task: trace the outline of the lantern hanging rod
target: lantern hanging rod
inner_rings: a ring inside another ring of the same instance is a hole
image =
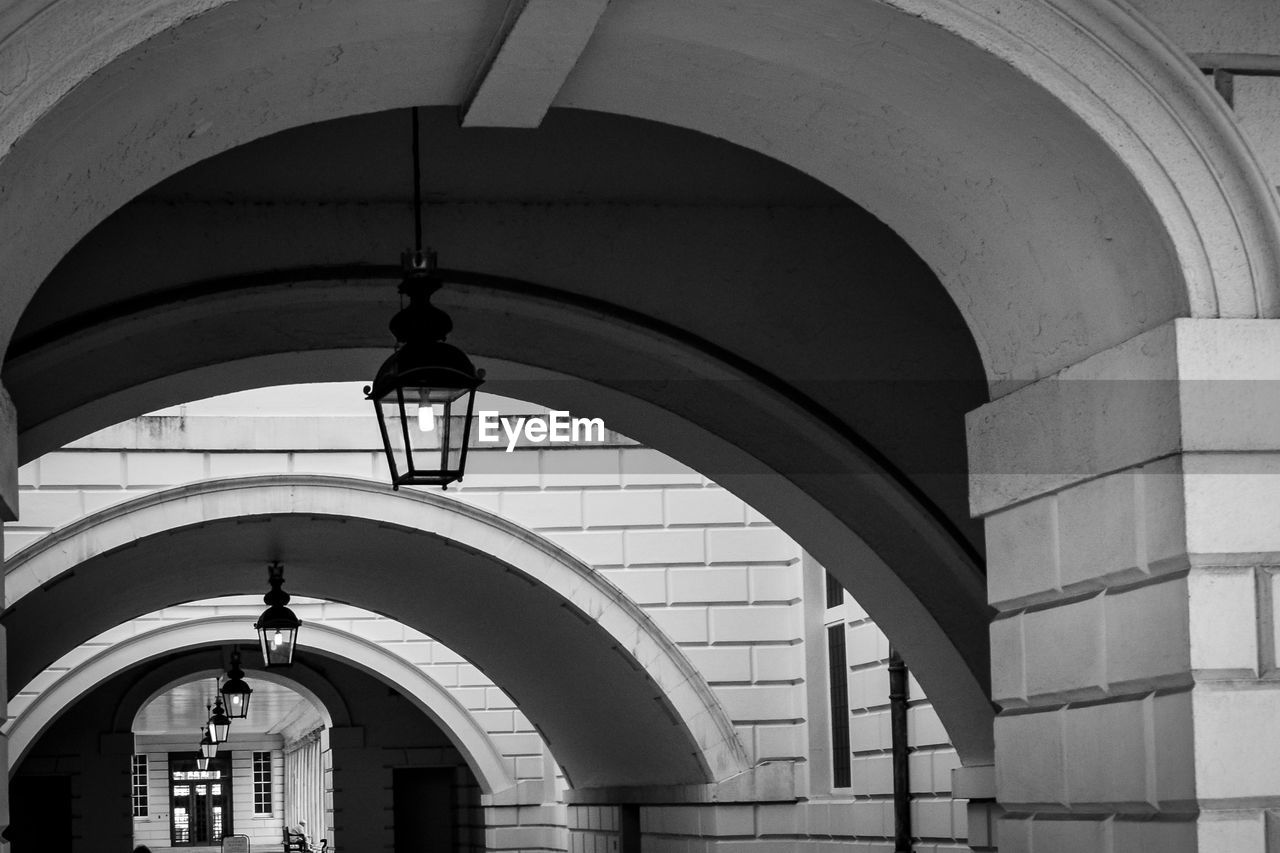
[[[415,252],[419,254],[423,251],[423,223],[421,191],[420,136],[418,107],[411,108],[412,124],[412,155],[413,171],[415,230]]]

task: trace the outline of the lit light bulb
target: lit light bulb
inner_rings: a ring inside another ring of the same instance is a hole
[[[421,431],[426,432],[432,432],[435,428],[435,414],[434,407],[429,404],[420,404],[418,410],[418,426]]]
[[[242,702],[242,698],[238,695],[232,695],[230,698],[230,703],[234,709],[238,709]]]
[[[272,644],[273,648],[277,648],[282,645],[283,641],[283,635],[281,631],[277,630],[274,634]]]

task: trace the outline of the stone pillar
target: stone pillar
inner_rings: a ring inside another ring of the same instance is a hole
[[[131,731],[100,733],[97,754],[86,751],[81,785],[86,795],[79,798],[80,834],[105,850],[133,850],[133,842],[131,757],[134,753],[135,739]]]
[[[18,518],[18,480],[17,419],[13,403],[6,390],[0,385],[0,521],[12,521]],[[0,628],[0,723],[7,721],[7,642],[2,628]],[[9,826],[9,772],[0,774],[0,833]],[[0,757],[4,767],[8,768],[8,737],[0,734]],[[9,845],[0,836],[0,853],[9,850]],[[0,557],[4,557],[2,539],[0,539]],[[3,588],[0,586],[0,601],[3,601]]]
[[[996,722],[996,790],[1004,814],[998,825],[1000,853],[1127,853],[1131,851],[1265,853],[1280,851],[1280,691],[1275,604],[1280,585],[1280,321],[1177,320],[992,402],[970,416],[971,503],[987,527],[989,601],[998,613],[991,628],[993,697],[1001,709]]]
[[[391,849],[394,831],[390,819],[392,803],[391,774],[385,766],[381,748],[368,746],[364,726],[331,727],[327,733],[332,765],[332,790],[334,821],[331,845],[337,849],[360,849],[363,844],[370,850]]]

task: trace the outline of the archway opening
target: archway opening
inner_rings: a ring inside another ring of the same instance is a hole
[[[441,850],[468,851],[482,849],[484,825],[480,787],[464,756],[413,700],[346,660],[312,649],[310,667],[293,678],[270,674],[255,679],[262,707],[257,720],[244,721],[205,769],[196,766],[194,722],[200,722],[208,694],[226,648],[218,646],[177,650],[121,670],[78,697],[32,744],[10,779],[15,798],[24,802],[57,787],[70,795],[69,805],[55,816],[47,809],[16,817],[11,833],[15,850],[58,849],[60,833],[146,845],[155,851],[219,847],[223,836],[247,835],[254,849],[280,847],[286,831],[304,834],[310,843],[394,842],[385,814],[394,806],[393,780],[399,770],[430,769],[443,781],[420,806],[443,818]],[[315,704],[321,694],[338,707]]]
[[[572,783],[580,787],[711,783],[747,768],[731,725],[693,669],[625,596],[554,545],[481,510],[429,494],[389,491],[372,483],[339,478],[270,476],[193,484],[126,504],[25,550],[9,563],[7,581],[18,600],[3,617],[10,637],[11,684],[17,689],[63,654],[108,627],[196,596],[242,594],[264,583],[263,555],[278,555],[287,565],[292,592],[360,605],[441,639],[476,663],[515,698],[544,732]],[[91,598],[98,606],[74,627],[53,636],[40,626],[62,609]],[[48,571],[65,579],[61,584],[30,584]],[[79,541],[70,549],[58,547],[66,536]],[[181,554],[201,553],[199,564],[181,558]]]
[[[133,721],[134,751],[131,761],[131,800],[135,845],[183,847],[221,845],[224,838],[241,835],[261,846],[274,845],[285,828],[301,830],[318,845],[332,822],[325,810],[326,774],[331,774],[321,741],[327,741],[324,710],[282,680],[247,679],[254,690],[246,718],[233,721],[230,734],[203,768],[192,743],[207,726],[222,673],[202,673],[165,688],[138,709]]]
[[[990,753],[985,604],[982,591],[982,536],[968,518],[962,414],[986,399],[982,366],[964,319],[930,270],[898,236],[843,196],[772,159],[697,133],[601,112],[556,110],[535,134],[458,131],[449,110],[436,109],[426,118],[429,179],[440,186],[428,210],[431,238],[456,279],[439,300],[455,316],[455,341],[486,360],[495,392],[605,417],[611,426],[704,472],[760,509],[834,570],[890,631],[933,695],[954,697],[958,712],[947,717],[967,755]],[[24,455],[161,405],[272,382],[368,378],[386,352],[383,325],[394,309],[393,266],[410,220],[395,143],[402,110],[300,127],[200,163],[132,202],[92,233],[55,271],[28,312],[8,356],[5,380],[18,405]],[[92,269],[132,269],[87,303],[65,298]],[[849,553],[874,553],[871,572],[847,569]],[[582,157],[586,138],[611,140],[600,156]],[[52,389],[41,377],[52,368],[70,377]],[[117,367],[91,375],[74,367],[90,361]],[[804,346],[776,345],[798,333]]]

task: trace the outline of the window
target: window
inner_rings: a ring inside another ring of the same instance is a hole
[[[846,788],[851,786],[851,772],[850,705],[848,691],[849,671],[846,647],[846,633],[847,617],[845,605],[845,591],[837,579],[827,572],[824,621],[827,633],[828,661],[828,679],[831,737],[831,783],[833,788]]]
[[[265,815],[273,814],[272,796],[272,770],[271,753],[267,751],[256,751],[252,753],[253,775],[254,814]]]
[[[148,763],[146,754],[136,754],[132,756],[131,775],[132,801],[132,813],[135,818],[148,816]]]
[[[842,606],[844,598],[844,591],[839,581],[828,572],[826,575],[826,608],[829,609]]]
[[[837,789],[851,786],[851,763],[848,688],[848,668],[845,641],[845,626],[843,622],[828,627],[829,681],[832,739],[832,785]]]

